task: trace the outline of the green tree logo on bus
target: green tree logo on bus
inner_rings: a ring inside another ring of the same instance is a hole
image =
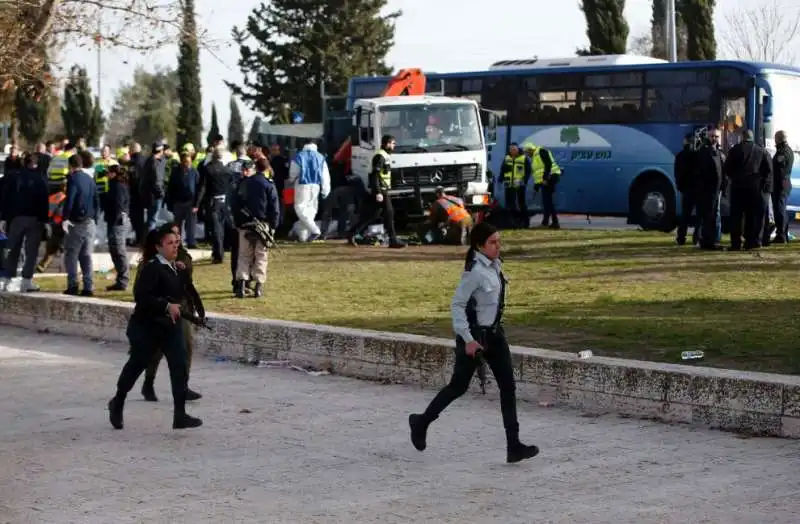
[[[568,147],[573,144],[576,144],[580,142],[580,134],[578,126],[569,126],[561,129],[560,134],[560,141]]]

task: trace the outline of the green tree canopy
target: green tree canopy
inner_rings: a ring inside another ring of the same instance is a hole
[[[230,101],[230,117],[228,127],[228,135],[227,139],[229,144],[240,143],[244,143],[245,139],[244,133],[245,133],[243,120],[238,105],[234,96],[231,96]]]
[[[248,135],[248,142],[255,144],[258,144],[260,140],[260,132],[262,123],[262,119],[258,116],[256,116],[251,127],[250,131]]]
[[[385,56],[394,44],[395,19],[401,15],[400,11],[382,15],[388,4],[388,0],[350,0],[346,2],[332,2],[328,0],[274,0],[262,3],[251,12],[244,27],[233,29],[233,36],[240,48],[239,66],[244,76],[242,85],[227,83],[233,91],[249,107],[269,117],[275,117],[284,114],[284,104],[294,111],[303,113],[307,122],[320,121],[322,112],[320,92],[323,82],[327,93],[341,94],[345,92],[350,78],[357,76],[390,74],[391,70],[385,63]]]
[[[85,138],[88,144],[98,144],[103,131],[104,119],[101,111],[97,104],[97,100],[93,97],[89,79],[85,68],[75,64],[71,69],[69,77],[65,85],[61,111],[66,133],[70,140],[76,140],[81,137]]]
[[[219,128],[217,112],[216,107],[214,103],[212,103],[211,116],[211,125],[208,134],[206,138],[207,144],[211,144],[216,136],[220,134],[220,128]]]
[[[591,55],[599,55],[622,54],[626,53],[629,31],[629,27],[624,17],[625,0],[582,0],[581,7],[587,22],[587,35],[589,39],[589,47],[585,49],[578,49],[577,54],[582,56]]]
[[[30,145],[34,144],[41,141],[46,132],[49,110],[49,103],[50,99],[47,93],[43,96],[37,95],[35,91],[26,88],[22,85],[16,89],[15,98],[15,115],[18,122],[20,133]]]
[[[686,52],[688,60],[716,60],[716,43],[713,20],[715,0],[682,0],[680,6],[681,15],[686,25]]]
[[[192,143],[196,148],[201,146],[201,140],[203,127],[202,116],[202,99],[200,75],[200,60],[197,35],[197,29],[194,0],[182,0],[182,30],[179,51],[177,75],[179,80],[178,87],[178,99],[180,103],[177,119],[177,130],[176,146],[181,147],[187,143]]]

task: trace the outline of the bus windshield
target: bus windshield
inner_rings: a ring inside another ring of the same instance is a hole
[[[800,154],[800,122],[797,117],[800,112],[800,99],[798,95],[800,91],[800,77],[781,74],[770,74],[766,76],[772,90],[772,108],[771,131],[767,133],[765,142],[768,148],[774,153],[774,133],[778,131],[786,131],[788,142],[794,152]]]
[[[381,133],[394,136],[396,140],[395,152],[400,153],[423,152],[439,152],[477,150],[483,149],[482,135],[477,108],[471,104],[451,103],[453,104],[423,104],[386,106],[378,110]]]

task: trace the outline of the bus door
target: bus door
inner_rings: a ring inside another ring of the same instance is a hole
[[[751,105],[753,106],[755,118],[754,117],[755,141],[769,150],[770,154],[774,154],[775,148],[772,126],[772,91],[770,86],[764,77],[757,77],[755,80],[755,95]]]
[[[741,92],[725,92],[721,93],[720,104],[720,116],[719,121],[721,125],[721,148],[726,152],[732,147],[740,142],[746,126],[747,93],[743,91]]]

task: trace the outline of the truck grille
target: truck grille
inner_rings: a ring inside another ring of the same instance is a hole
[[[479,168],[479,164],[468,164],[464,165],[434,166],[404,168],[392,170],[392,189],[415,187],[435,187],[440,185],[444,186],[479,180],[480,176]]]

